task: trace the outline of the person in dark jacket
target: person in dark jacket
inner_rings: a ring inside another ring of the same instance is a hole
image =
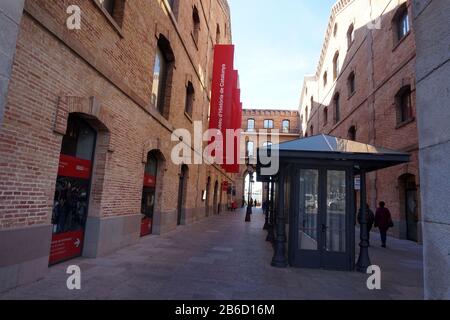
[[[379,208],[376,210],[375,217],[375,227],[378,227],[379,229],[383,248],[387,248],[386,247],[387,232],[390,227],[393,227],[393,223],[392,221],[391,214],[388,208],[385,207],[385,202],[381,201],[379,204]]]
[[[375,217],[374,213],[373,212],[370,208],[368,204],[366,202],[366,216],[365,216],[367,225],[368,239],[369,242],[370,238],[370,233],[374,223]],[[358,222],[361,226],[361,219],[362,221],[361,212],[361,207],[358,212]]]

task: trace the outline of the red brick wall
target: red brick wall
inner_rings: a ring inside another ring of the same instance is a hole
[[[305,118],[305,110],[308,106],[309,116],[302,124],[302,131],[310,135],[310,126],[314,126],[314,134],[324,133],[347,138],[350,127],[355,126],[357,131],[356,136],[357,141],[411,153],[411,162],[407,164],[369,174],[369,204],[373,207],[380,201],[385,201],[391,210],[394,220],[398,222],[394,231],[394,235],[405,237],[405,219],[402,188],[399,178],[404,174],[408,173],[415,176],[418,190],[420,189],[417,152],[418,148],[417,124],[415,120],[402,126],[397,126],[395,96],[403,86],[410,85],[412,90],[413,115],[415,116],[415,52],[414,31],[411,23],[411,32],[399,44],[395,41],[392,20],[400,4],[407,3],[410,19],[412,15],[410,1],[391,2],[383,0],[378,3],[371,3],[374,17],[381,15],[380,29],[368,29],[366,24],[370,21],[364,18],[371,4],[365,0],[351,3],[335,11],[330,21],[319,66],[314,77],[305,79],[300,108],[300,114]],[[333,59],[335,51],[339,51],[340,63],[340,74],[335,82],[332,77]],[[335,123],[333,98],[337,91],[340,95],[340,121]],[[347,78],[353,70],[356,75],[356,91],[353,95],[349,94]],[[348,49],[346,33],[351,23],[355,24],[355,41]],[[323,109],[328,107],[328,121],[325,126],[323,119]],[[328,86],[323,86],[323,74],[326,70],[328,74]],[[337,36],[332,35],[335,23],[339,26]],[[311,95],[314,101],[311,111]]]
[[[206,116],[209,105],[208,93],[212,62],[212,48],[216,38],[216,24],[229,24],[229,17],[216,0],[180,1],[180,14],[175,22],[171,20],[162,2],[140,0],[126,1],[121,36],[92,1],[76,0],[70,4],[78,4],[82,10],[82,30],[70,31],[65,28],[66,8],[63,1],[27,0],[18,41],[5,113],[5,119],[0,131],[0,229],[50,223],[52,204],[62,137],[56,115],[66,117],[65,104],[70,97],[80,97],[84,106],[66,107],[71,110],[85,113],[99,133],[97,145],[89,215],[100,216],[139,214],[145,154],[152,149],[160,149],[166,159],[166,168],[157,202],[162,213],[176,211],[180,167],[171,163],[169,154],[174,143],[169,140],[173,128],[194,129],[191,120],[184,115],[185,87],[187,78],[193,82],[196,94],[193,119],[203,121],[206,128]],[[150,103],[153,64],[158,33],[163,33],[170,41],[177,62],[171,87],[170,112],[168,120],[161,117]],[[213,181],[229,179],[224,172],[215,167],[203,165],[198,166],[190,165],[188,188],[199,192],[189,192],[186,201],[186,208],[204,208],[200,193],[205,188],[207,176],[211,176]],[[188,13],[195,2],[201,16],[201,26],[198,49],[188,34],[192,17]],[[225,35],[222,27],[222,43],[231,43],[231,34]],[[96,107],[89,104],[89,97],[95,97]]]

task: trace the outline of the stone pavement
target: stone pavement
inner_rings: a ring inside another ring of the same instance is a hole
[[[262,228],[264,221],[260,209],[253,215],[251,223],[244,223],[244,212],[226,213],[211,217],[188,226],[179,227],[176,231],[160,236],[150,236],[141,239],[139,243],[102,258],[92,259],[80,258],[52,267],[45,278],[37,282],[11,290],[0,295],[0,299],[186,299],[265,299],[269,300],[286,299],[423,299],[422,258],[422,247],[412,242],[388,238],[388,250],[378,247],[379,236],[375,234],[371,236],[373,245],[370,249],[372,263],[380,265],[382,269],[382,290],[369,291],[366,286],[367,275],[355,272],[345,272],[289,268],[279,269],[270,266],[273,251],[271,245],[265,241],[266,233]],[[74,264],[79,265],[82,271],[82,290],[69,291],[66,286],[66,267]]]

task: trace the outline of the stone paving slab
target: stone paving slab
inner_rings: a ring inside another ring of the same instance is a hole
[[[110,255],[95,259],[80,258],[52,267],[44,279],[0,294],[0,299],[140,299],[166,300],[181,299],[193,300],[200,299],[259,299],[272,300],[287,299],[291,300],[306,299],[375,299],[423,299],[422,256],[422,246],[412,242],[389,238],[387,250],[376,245],[380,237],[375,233],[371,235],[370,255],[373,264],[379,265],[382,269],[382,290],[369,291],[366,286],[367,275],[355,272],[347,272],[289,268],[279,269],[270,266],[273,250],[272,245],[265,241],[266,231],[261,230],[265,220],[259,209],[252,216],[252,223],[244,223],[244,212],[225,213],[203,220],[161,236],[149,236],[141,239],[138,244],[118,251]],[[66,267],[75,264],[81,267],[82,273],[82,290],[69,291],[66,286]]]

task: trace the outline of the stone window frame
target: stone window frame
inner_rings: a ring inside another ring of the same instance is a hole
[[[103,14],[106,18],[109,23],[118,34],[122,38],[124,38],[124,34],[123,29],[122,30],[125,14],[126,0],[114,0],[114,9],[112,14],[105,8],[100,0],[92,0],[95,5]]]

